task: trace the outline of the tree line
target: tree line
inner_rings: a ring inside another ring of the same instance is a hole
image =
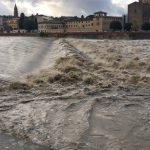
[[[24,13],[22,13],[20,14],[19,25],[19,29],[24,29],[28,31],[29,32],[32,30],[37,30],[38,28],[37,18],[34,16],[33,15],[29,17],[26,17]]]

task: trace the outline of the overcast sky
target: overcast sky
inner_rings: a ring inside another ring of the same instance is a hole
[[[66,15],[81,16],[81,14],[86,15],[84,16],[91,14],[96,11],[104,11],[108,12],[109,15],[121,15],[127,13],[127,4],[128,4],[137,0],[0,0],[0,15],[12,15],[13,13],[13,8],[15,3],[16,3],[18,7],[19,13],[23,12],[27,15],[39,13],[39,14],[43,14],[51,16],[59,16]]]

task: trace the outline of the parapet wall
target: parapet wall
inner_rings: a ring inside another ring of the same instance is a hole
[[[81,33],[77,32],[79,33],[52,33],[46,34],[44,35],[49,37],[66,38],[82,38],[99,39],[136,39],[134,40],[139,39],[150,39],[150,32],[91,32]],[[0,33],[0,36],[39,36],[39,34],[35,33],[11,33],[3,34],[5,33]]]
[[[0,33],[0,36],[37,36],[39,34],[35,33]]]
[[[85,38],[100,39],[150,39],[150,32],[96,32],[98,33],[92,32],[94,33],[90,32],[88,33],[62,33],[58,34],[58,33],[49,34],[50,38],[51,36],[54,37],[52,36],[57,37],[63,37],[61,38],[65,37],[80,38]]]

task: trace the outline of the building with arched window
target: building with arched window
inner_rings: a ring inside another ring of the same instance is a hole
[[[81,17],[82,18],[74,17],[70,17],[67,19],[63,19],[57,18],[50,21],[44,22],[39,23],[38,26],[38,30],[39,32],[52,33],[73,33],[90,32],[97,32],[110,31],[110,23],[114,21],[118,21],[122,23],[123,23],[123,17],[113,16],[107,16],[107,13],[105,12],[100,11],[98,12],[97,12],[92,15],[85,17],[87,18]]]

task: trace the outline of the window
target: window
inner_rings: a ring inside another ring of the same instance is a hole
[[[134,13],[137,13],[137,10],[135,8]]]

